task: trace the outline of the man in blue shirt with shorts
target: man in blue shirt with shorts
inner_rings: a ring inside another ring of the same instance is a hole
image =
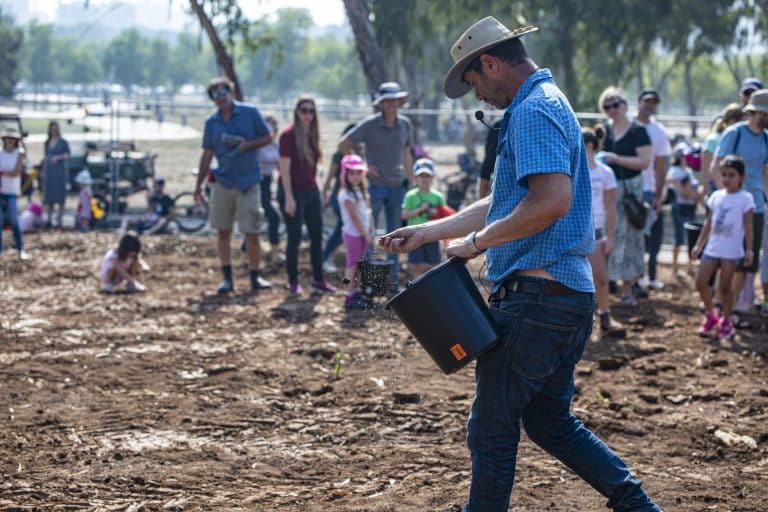
[[[594,249],[594,234],[591,209],[591,183],[580,127],[569,104],[548,70],[535,67],[519,38],[537,27],[522,27],[512,31],[490,16],[472,25],[451,48],[454,64],[444,80],[444,91],[449,98],[458,98],[474,88],[477,98],[505,111],[500,128],[492,194],[449,218],[399,229],[382,237],[380,242],[392,252],[406,252],[431,241],[467,236],[448,245],[447,255],[470,259],[487,251],[488,278],[494,282],[489,302],[500,340],[495,348],[478,358],[476,370],[476,392],[468,424],[468,441],[472,462],[472,483],[465,512],[507,511],[514,480],[521,419],[529,438],[566,465],[608,499],[607,506],[616,511],[661,511],[642,490],[640,481],[633,479],[625,462],[569,412],[574,390],[574,370],[592,330],[595,290],[587,257]]]
[[[203,183],[209,174],[212,157],[216,157],[218,166],[212,170],[213,179],[210,203],[209,223],[218,233],[217,248],[223,276],[217,293],[225,294],[234,291],[231,262],[231,237],[234,221],[237,220],[239,229],[245,236],[252,292],[271,287],[271,283],[259,276],[260,254],[259,233],[261,229],[262,212],[260,186],[261,177],[257,149],[272,142],[270,132],[258,109],[252,105],[235,101],[233,97],[234,85],[227,78],[215,78],[208,84],[208,95],[217,107],[217,111],[206,120],[202,145],[203,151],[200,160],[194,199],[199,202]]]

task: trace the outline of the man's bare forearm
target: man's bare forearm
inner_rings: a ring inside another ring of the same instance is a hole
[[[419,226],[425,228],[424,234],[427,242],[456,238],[464,236],[473,231],[479,231],[484,227],[490,203],[490,198],[486,197],[479,200],[457,213],[449,217],[429,222]]]

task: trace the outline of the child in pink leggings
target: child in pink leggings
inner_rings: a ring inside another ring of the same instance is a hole
[[[368,205],[364,175],[367,171],[367,167],[358,155],[351,154],[343,157],[340,167],[340,174],[341,186],[338,196],[342,220],[342,234],[346,252],[346,258],[345,279],[347,286],[345,297],[345,309],[365,309],[365,303],[358,289],[355,279],[358,269],[358,261],[364,256],[366,249],[373,241],[370,228]]]

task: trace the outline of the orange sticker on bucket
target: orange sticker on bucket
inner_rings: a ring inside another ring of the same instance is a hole
[[[466,352],[460,344],[456,344],[450,348],[450,350],[453,355],[458,362],[467,356]]]

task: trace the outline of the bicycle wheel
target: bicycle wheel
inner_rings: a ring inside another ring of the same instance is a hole
[[[204,194],[200,203],[195,203],[193,192],[183,192],[174,197],[174,202],[175,220],[178,224],[180,229],[185,232],[195,232],[200,230],[207,224],[209,212],[208,201]]]

